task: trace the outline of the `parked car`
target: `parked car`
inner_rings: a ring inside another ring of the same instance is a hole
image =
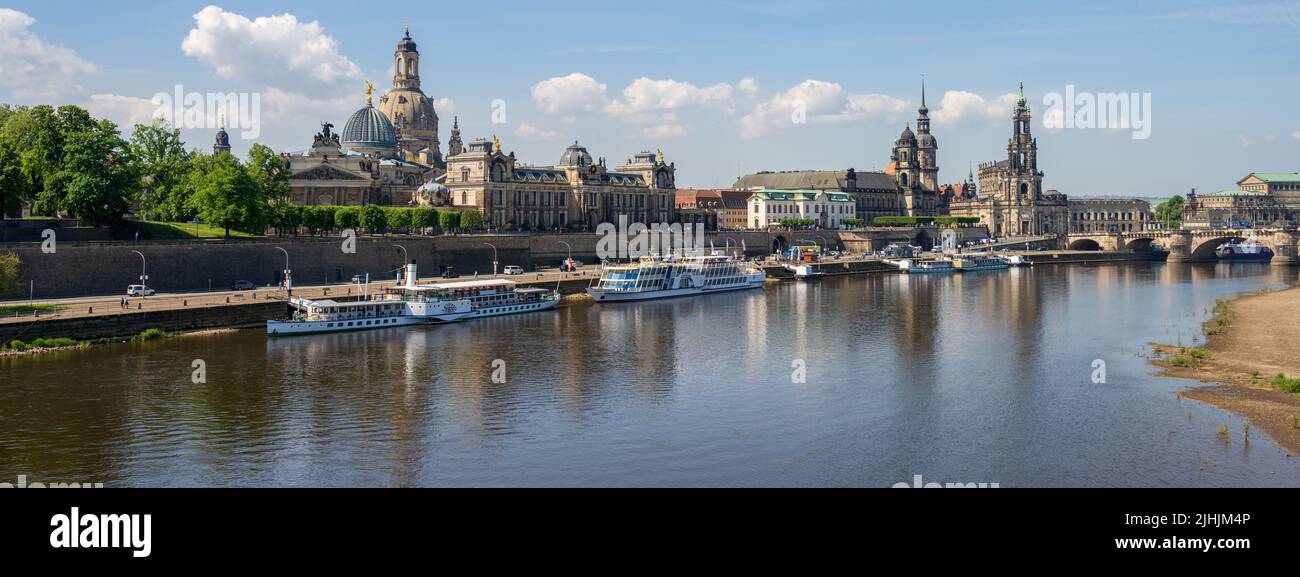
[[[573,272],[578,270],[583,266],[581,262],[574,259],[567,259],[561,263],[560,270],[563,272]]]
[[[443,271],[441,277],[447,279],[458,278],[458,274],[454,272],[453,267],[447,266]]]
[[[144,285],[129,285],[127,291],[127,296],[136,297],[147,297],[155,294],[154,290]]]
[[[353,275],[350,282],[353,284],[361,284],[365,282],[365,275]]]
[[[253,282],[246,280],[237,280],[232,282],[230,286],[230,291],[236,291],[251,290],[256,288],[256,286]]]
[[[503,270],[504,274],[509,275],[521,275],[525,272],[522,267],[517,265],[506,265]]]

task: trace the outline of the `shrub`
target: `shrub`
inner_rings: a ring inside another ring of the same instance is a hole
[[[1300,378],[1288,378],[1284,373],[1278,373],[1273,379],[1272,384],[1276,387],[1287,392],[1300,394]]]
[[[156,328],[151,328],[143,331],[136,336],[134,340],[143,341],[157,340],[169,336],[166,332]]]
[[[44,338],[33,340],[30,346],[34,348],[54,348],[74,346],[78,345],[78,341],[70,338]]]
[[[1211,352],[1209,350],[1202,348],[1182,348],[1180,352],[1183,354],[1196,359],[1207,359],[1211,356]]]

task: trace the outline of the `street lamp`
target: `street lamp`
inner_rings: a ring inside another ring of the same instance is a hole
[[[572,260],[572,248],[570,244],[568,242],[564,241],[556,241],[560,244],[561,244],[565,245],[568,250],[568,260]]]
[[[494,277],[497,273],[498,263],[498,256],[497,247],[491,243],[484,242],[483,244],[489,246],[493,249],[494,256],[493,257],[493,263],[492,274]]]
[[[395,244],[391,245],[402,250],[404,257],[402,264],[399,268],[401,276],[404,277],[406,273],[406,265],[409,264],[409,255],[406,248],[401,245]],[[414,284],[414,279],[403,279],[409,284]]]
[[[288,295],[292,296],[292,290],[291,271],[289,261],[289,254],[286,249],[277,246],[273,248],[276,248],[285,254],[284,284]]]
[[[140,277],[140,281],[141,285],[147,287],[147,262],[144,255],[140,251],[132,250],[130,251],[140,256],[142,260],[142,271]]]

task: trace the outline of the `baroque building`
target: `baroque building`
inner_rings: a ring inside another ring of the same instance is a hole
[[[1300,173],[1277,173],[1255,172],[1237,181],[1237,188],[1199,195],[1193,189],[1185,199],[1182,220],[1184,228],[1242,228],[1276,226],[1295,226],[1300,220]]]
[[[593,230],[600,222],[617,223],[620,217],[626,217],[629,223],[671,223],[675,216],[675,165],[666,162],[662,153],[641,152],[614,170],[608,169],[605,158],[595,159],[577,142],[566,148],[556,165],[538,166],[519,163],[513,153],[503,154],[498,138],[490,142],[481,138],[469,143],[463,151],[448,156],[444,185],[451,204],[462,209],[480,209],[489,228],[503,230]],[[455,143],[448,151],[459,149]],[[453,140],[459,140],[458,130]]]
[[[1018,101],[1012,112],[1013,131],[1007,145],[1007,157],[1002,161],[980,163],[977,191],[974,195],[954,200],[949,207],[949,213],[956,216],[978,216],[993,236],[1011,236],[1064,234],[1069,231],[1069,212],[1068,197],[1055,190],[1042,191],[1043,173],[1037,165],[1037,143],[1031,132],[1032,115],[1024,95],[1022,81]]]
[[[316,134],[311,149],[304,152],[282,154],[289,167],[289,201],[298,205],[360,205],[373,204],[406,206],[414,203],[414,193],[430,174],[428,167],[395,159],[395,133],[384,116],[368,105],[354,114],[345,127],[344,136],[332,131],[333,124],[322,123],[322,131]]]
[[[420,54],[407,26],[403,39],[398,42],[394,57],[392,89],[379,100],[378,110],[384,114],[395,128],[397,135],[398,158],[437,169],[445,167],[438,136],[438,118],[432,99],[426,96],[421,87],[420,72]]]
[[[902,192],[907,216],[930,216],[946,213],[945,207],[941,206],[938,181],[937,142],[930,129],[929,110],[925,101],[925,88],[923,80],[920,107],[918,111],[917,130],[914,134],[909,123],[895,142],[886,172],[894,175],[898,187]]]

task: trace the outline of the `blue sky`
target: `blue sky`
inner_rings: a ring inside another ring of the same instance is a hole
[[[1034,116],[1046,186],[1074,195],[1162,195],[1227,188],[1250,171],[1300,171],[1300,51],[1294,46],[1300,3],[1118,2],[939,2],[917,3],[697,1],[633,3],[521,2],[428,2],[406,15],[356,2],[7,2],[0,11],[0,102],[78,104],[127,125],[151,114],[150,97],[159,92],[257,92],[262,99],[261,141],[281,151],[306,148],[323,119],[341,125],[364,101],[364,79],[373,80],[380,94],[390,85],[392,53],[406,23],[419,44],[424,91],[438,101],[444,147],[455,114],[467,139],[495,134],[524,162],[550,165],[575,138],[614,165],[640,150],[661,148],[677,166],[680,186],[728,186],[737,175],[758,170],[884,168],[894,138],[917,113],[920,75],[925,72],[943,182],[960,182],[971,163],[1003,158],[1010,129],[1010,96],[1023,79]],[[1133,140],[1131,130],[1045,127],[1044,95],[1064,92],[1069,84],[1082,93],[1150,94],[1150,138]],[[211,129],[186,129],[191,146],[210,146]],[[496,99],[505,103],[505,123],[492,123]],[[234,134],[237,154],[253,143]],[[798,105],[806,112],[804,124],[791,121]]]

